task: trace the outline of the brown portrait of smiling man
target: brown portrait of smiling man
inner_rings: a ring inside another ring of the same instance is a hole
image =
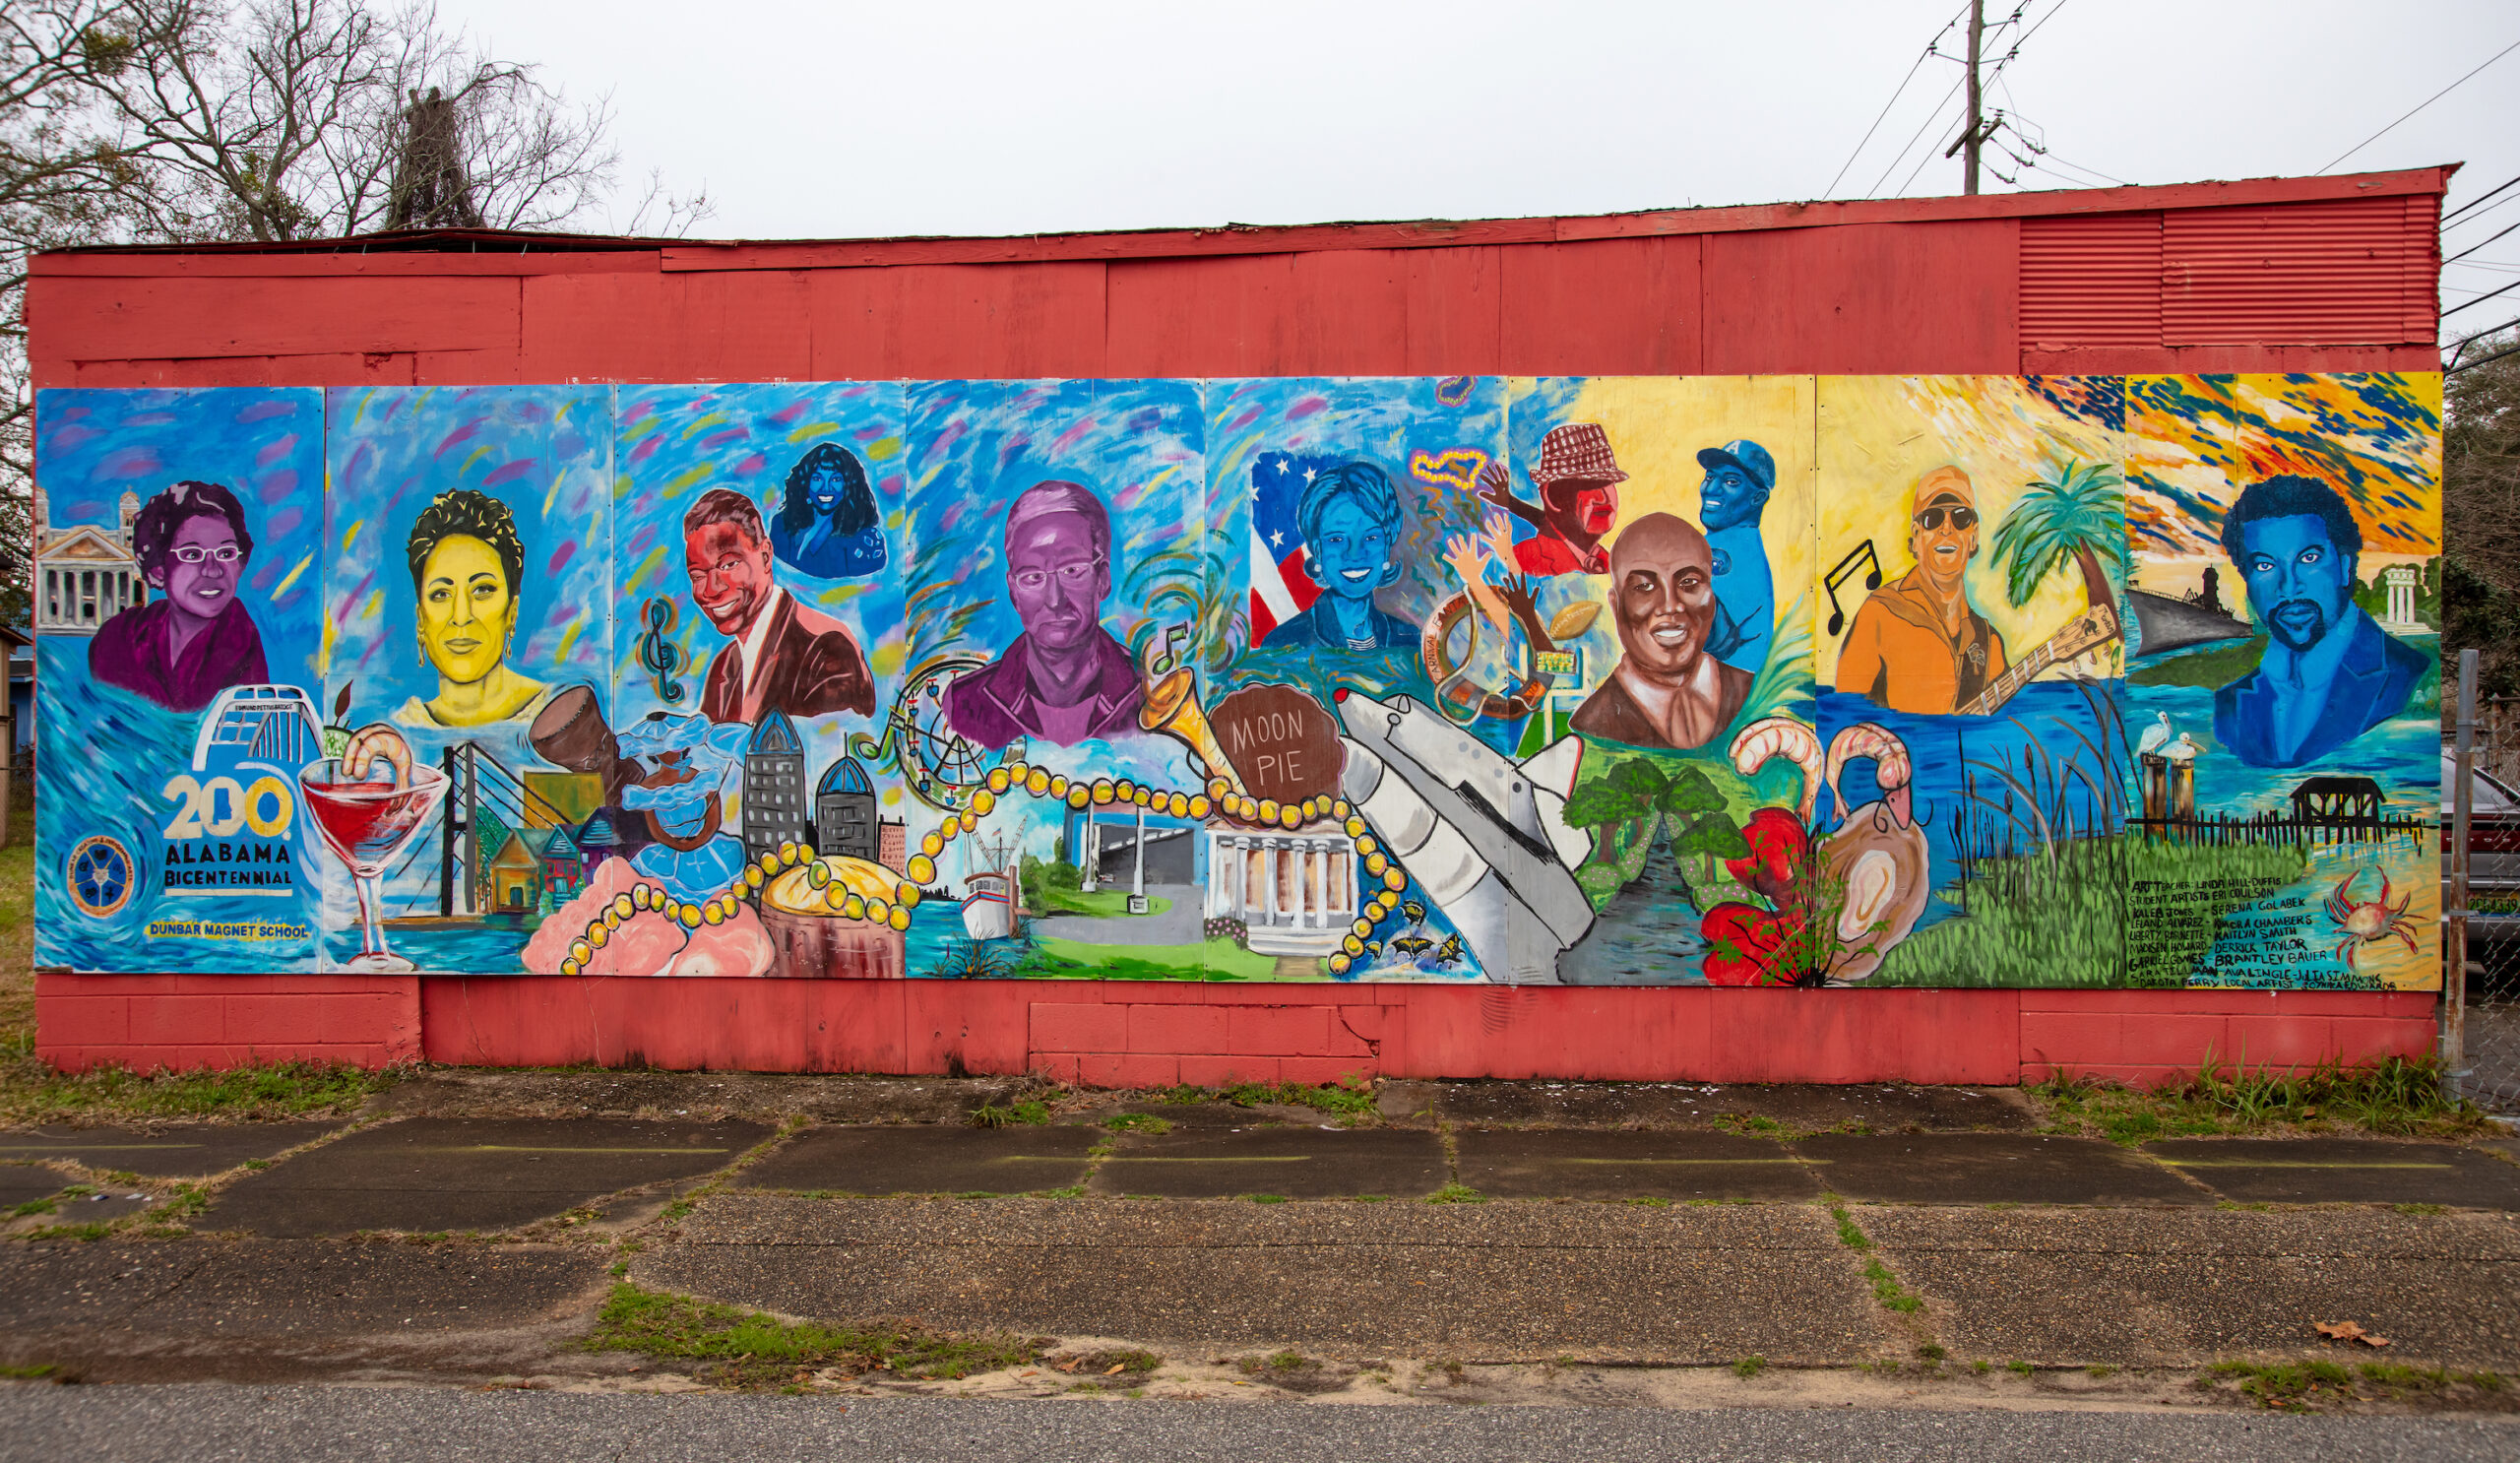
[[[1676,749],[1700,747],[1720,735],[1738,713],[1754,678],[1751,673],[1718,661],[1705,650],[1717,614],[1711,547],[1701,531],[1673,515],[1658,513],[1641,517],[1620,533],[1610,551],[1611,604],[1624,654],[1611,674],[1581,706],[1570,724],[1584,735],[1650,748]]]

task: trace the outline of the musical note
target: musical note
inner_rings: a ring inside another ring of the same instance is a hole
[[[1856,574],[1855,566],[1860,561],[1869,566],[1864,578],[1865,591],[1878,589],[1882,581],[1882,572],[1872,540],[1866,540],[1843,558],[1825,577],[1824,584],[1833,608],[1825,632],[1835,636],[1844,627],[1846,615],[1837,599],[1837,588]]]
[[[662,596],[648,599],[642,608],[641,616],[646,628],[640,636],[639,651],[641,664],[654,678],[660,699],[667,706],[678,705],[686,694],[678,678],[689,663],[689,655],[666,639],[676,623],[678,612],[672,601]]]

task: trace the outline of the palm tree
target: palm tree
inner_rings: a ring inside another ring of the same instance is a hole
[[[2090,604],[2115,606],[2115,584],[2124,580],[2127,564],[2126,532],[2122,479],[2116,466],[2106,463],[2083,464],[2067,459],[2047,477],[2034,480],[2006,511],[1993,537],[1994,561],[2004,569],[2006,598],[2016,606],[2029,601],[2044,580],[2071,557],[2084,580]]]

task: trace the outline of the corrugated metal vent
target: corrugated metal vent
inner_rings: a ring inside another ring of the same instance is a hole
[[[2174,212],[2164,223],[2163,340],[2169,346],[2246,344],[2308,345],[2428,343],[2434,335],[2435,199],[2426,195]]]
[[[2437,200],[2427,194],[2264,206],[2025,219],[2022,225],[2021,317],[2025,349],[2048,350],[2088,347],[2388,345],[2430,342],[2435,331]]]
[[[2035,350],[2107,346],[2160,347],[2162,340],[2163,217],[2159,212],[2033,218],[2023,220],[2021,238],[2020,318],[2024,346]]]

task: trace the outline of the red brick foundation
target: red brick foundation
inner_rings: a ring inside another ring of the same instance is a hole
[[[42,976],[37,977],[38,1054],[67,1070],[100,1063],[183,1067],[306,1057],[378,1065],[412,1059],[474,1065],[645,1064],[667,1068],[911,1073],[1039,1073],[1090,1087],[1138,1087],[1389,1077],[1545,1077],[1566,1079],[2013,1084],[2062,1071],[2151,1084],[2213,1061],[2282,1067],[2423,1053],[2434,1046],[2437,997],[2428,993],[1498,987],[997,982],[647,980],[608,978]]]
[[[322,1059],[374,1067],[419,1058],[421,1051],[420,983],[414,977],[189,975],[101,976],[39,972],[36,976],[37,1053],[60,1069],[75,1071],[101,1064],[151,1068],[225,1067],[251,1061]]]

